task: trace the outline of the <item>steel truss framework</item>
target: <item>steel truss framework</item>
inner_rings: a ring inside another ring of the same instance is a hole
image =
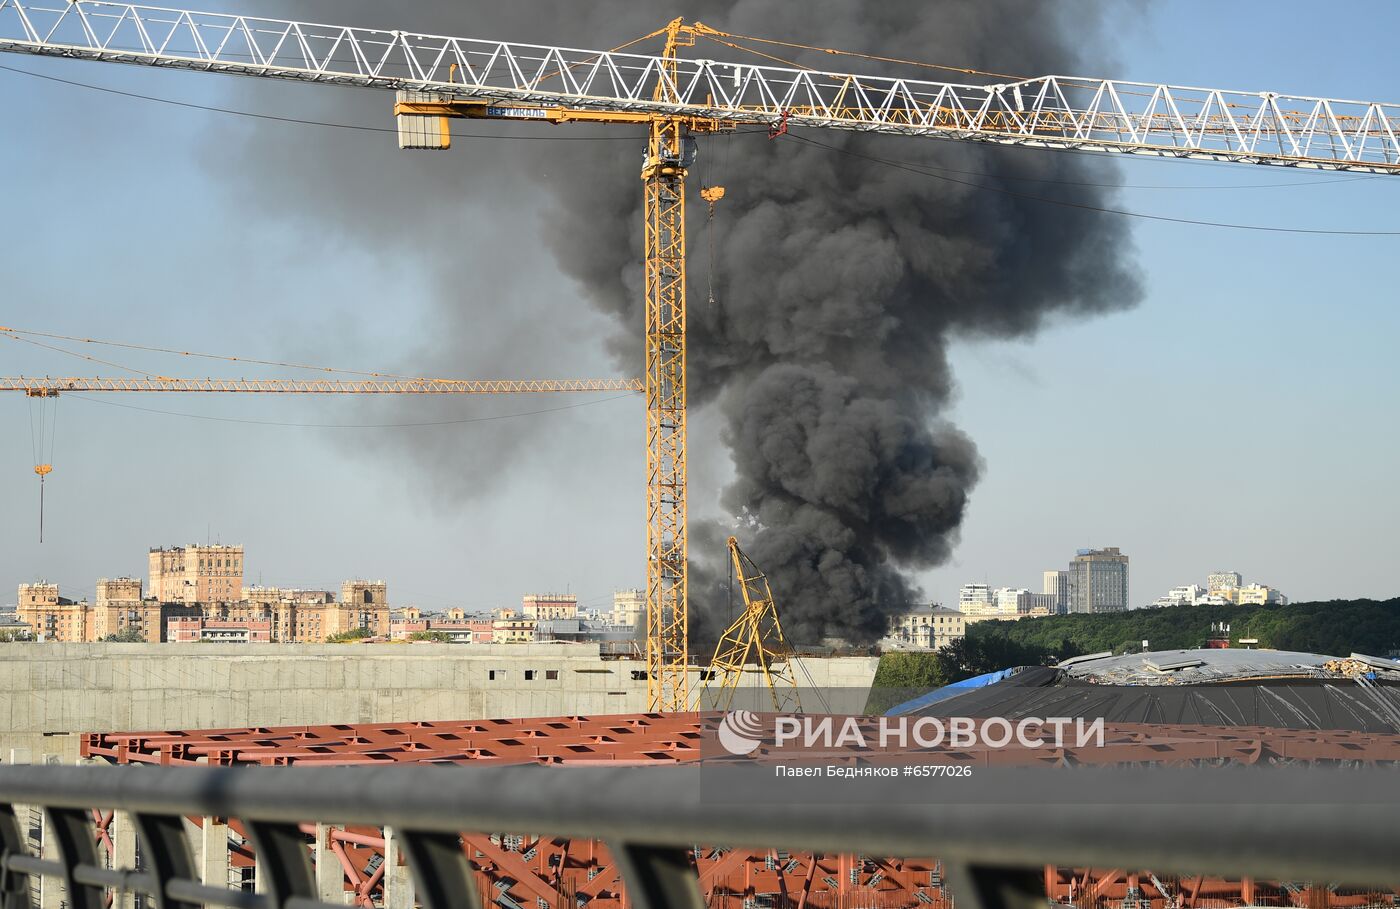
[[[0,391],[22,391],[31,396],[42,397],[67,392],[275,393],[308,394],[477,394],[587,392],[641,392],[642,383],[634,379],[491,380],[469,380],[425,378],[401,379],[326,380],[260,379],[194,379],[159,377],[137,378],[62,377],[0,377]]]
[[[784,636],[778,611],[766,576],[739,547],[737,539],[732,536],[726,540],[734,577],[739,583],[744,609],[720,637],[710,662],[720,684],[713,702],[701,703],[700,709],[728,710],[746,667],[752,663],[756,664],[770,695],[773,711],[802,713],[802,706],[794,669],[794,656]]]
[[[1383,173],[1400,172],[1400,107],[1392,104],[1053,75],[981,85],[882,77],[700,59],[686,59],[348,27],[83,0],[0,0],[0,50],[397,90],[438,92],[455,98],[764,123],[785,119],[791,125],[1134,154],[1209,159]]]
[[[394,724],[343,725],[87,734],[82,745],[83,756],[123,764],[211,766],[332,766],[352,764],[403,765],[419,763],[632,766],[678,766],[699,760],[702,730],[722,715],[689,713]],[[925,749],[941,761],[983,766],[1347,764],[1400,764],[1400,735],[1262,728],[1107,724],[1104,747]],[[742,909],[760,895],[772,898],[772,905],[833,909],[853,905],[947,908],[942,866],[937,860],[698,847],[691,857],[710,907]],[[602,842],[543,836],[501,836],[466,832],[463,838],[479,890],[526,905],[539,898],[549,904],[571,895],[586,897],[591,909],[620,909],[627,891],[618,866]],[[1352,907],[1376,905],[1374,893],[1327,891],[1325,898],[1309,883],[1216,877],[1170,877],[1143,870],[1046,866],[1044,892],[1060,901],[1081,907],[1105,906],[1105,900],[1141,899],[1138,909],[1210,909],[1253,896],[1255,905]],[[320,828],[303,825],[303,841],[324,846],[344,870],[343,888],[362,905],[373,906],[383,896],[384,832],[375,827]],[[252,865],[251,836],[235,823],[231,865]],[[910,762],[910,751],[864,752],[861,762]],[[860,718],[872,740],[879,719]],[[766,745],[752,756],[733,760],[765,760]],[[99,842],[109,825],[98,815]],[[837,755],[808,754],[833,763]]]

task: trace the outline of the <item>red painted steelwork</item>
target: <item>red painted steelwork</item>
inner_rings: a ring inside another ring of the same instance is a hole
[[[699,760],[702,730],[721,715],[688,713],[377,724],[355,724],[160,732],[85,734],[81,754],[118,763],[300,765],[427,762],[656,765]],[[1103,746],[1074,747],[1070,735],[1062,747],[951,748],[917,749],[917,753],[957,765],[1153,764],[1367,761],[1400,761],[1400,736],[1345,732],[1185,725],[1106,724]],[[849,906],[950,908],[937,861],[698,848],[694,857],[709,907],[743,909],[759,898],[775,909],[842,909]],[[504,896],[520,905],[577,906],[582,899],[591,909],[619,909],[626,904],[618,872],[600,842],[473,832],[464,835],[463,843],[488,903]],[[1377,905],[1376,894],[1322,893],[1278,883],[1202,878],[1157,880],[1147,871],[1046,868],[1046,891],[1053,899],[1080,907],[1124,909],[1207,909],[1239,904],[1352,908]],[[325,846],[343,868],[346,890],[359,906],[372,907],[382,898],[383,832],[373,828],[330,829]],[[860,753],[863,763],[905,763],[911,750],[875,748]],[[806,757],[834,763],[852,759],[849,752],[787,749],[783,759]],[[252,857],[247,844],[231,843],[232,865],[246,868]],[[855,717],[869,742],[877,742],[879,718]],[[763,760],[774,755],[768,743],[749,756],[725,760]]]

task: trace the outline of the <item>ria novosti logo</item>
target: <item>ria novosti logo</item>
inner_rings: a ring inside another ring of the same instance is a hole
[[[762,742],[764,724],[758,715],[746,710],[726,712],[718,727],[717,735],[722,746],[731,754],[740,756],[749,754],[756,750]]]
[[[871,717],[774,714],[771,725],[773,754],[788,748],[795,750],[872,750],[937,749],[941,747],[998,749],[1013,745],[1024,748],[1061,748],[1073,742],[1074,747],[1104,746],[1105,723],[1104,719],[1024,717],[1013,721],[1005,718]],[[717,727],[717,738],[725,750],[736,757],[752,754],[767,739],[770,728],[764,716],[745,710],[726,712]]]

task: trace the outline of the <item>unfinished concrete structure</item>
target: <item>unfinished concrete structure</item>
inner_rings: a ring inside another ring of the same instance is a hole
[[[646,709],[646,668],[642,661],[604,659],[597,644],[462,645],[419,643],[394,645],[132,644],[0,644],[0,759],[38,762],[49,758],[69,764],[78,757],[80,734],[138,729],[203,729],[328,724],[471,720],[487,717],[511,718],[576,713],[609,714],[634,712]],[[857,694],[869,689],[878,659],[867,657],[804,660],[803,685],[819,685]],[[842,705],[837,709],[858,710],[864,705]]]

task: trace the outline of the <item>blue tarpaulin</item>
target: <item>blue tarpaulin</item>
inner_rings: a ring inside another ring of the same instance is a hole
[[[977,676],[938,688],[896,706],[886,712],[885,716],[895,716],[913,712],[934,703],[1002,681],[1018,671],[1020,667],[1012,667]]]

